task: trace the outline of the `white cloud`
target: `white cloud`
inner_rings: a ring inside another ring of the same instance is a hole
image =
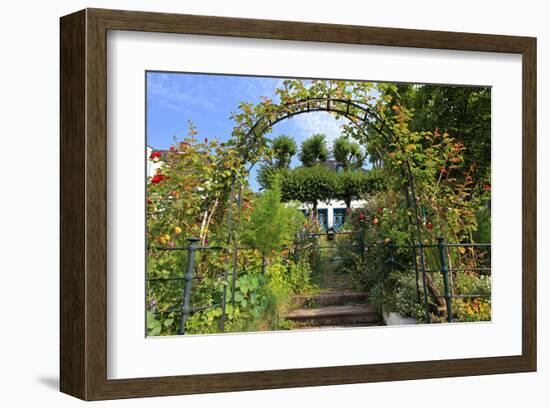
[[[201,84],[200,82],[194,83],[192,88],[186,90],[182,88],[182,83],[178,82],[179,78],[170,73],[156,73],[153,75],[149,75],[147,84],[149,95],[155,98],[167,107],[174,110],[182,110],[185,105],[192,105],[199,106],[210,111],[215,111],[216,107],[215,98],[207,92],[207,84]]]
[[[298,115],[292,118],[290,121],[296,131],[296,136],[300,141],[306,139],[314,134],[319,133],[325,134],[327,138],[327,145],[330,147],[335,139],[342,133],[341,126],[349,121],[343,118],[337,119],[332,115],[326,112],[311,112]]]
[[[260,96],[265,96],[271,98],[276,98],[275,90],[280,87],[282,87],[284,79],[278,78],[264,77],[260,79],[254,78],[246,81],[240,82],[241,88],[238,90],[241,94],[242,99],[248,102],[254,101],[258,101]]]

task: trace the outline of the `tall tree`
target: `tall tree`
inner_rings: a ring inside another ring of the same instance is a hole
[[[336,186],[334,199],[338,199],[344,201],[346,205],[346,209],[351,209],[351,201],[362,199],[365,193],[373,193],[381,190],[383,186],[383,180],[380,174],[375,170],[368,171],[355,172],[351,171],[345,171],[336,175]]]
[[[333,155],[336,161],[342,164],[342,166],[345,171],[358,169],[362,167],[365,157],[361,151],[360,145],[352,141],[346,135],[342,135],[333,142]]]
[[[297,147],[295,142],[293,138],[289,136],[285,135],[280,135],[273,139],[271,148],[273,153],[273,166],[278,169],[289,168],[291,161],[293,157],[297,152]]]
[[[491,153],[491,89],[486,87],[425,85],[402,84],[397,86],[394,97],[402,104],[414,112],[410,125],[411,131],[433,131],[437,130],[442,133],[446,132],[456,141],[462,142],[466,148],[464,168],[469,169],[473,164],[476,170],[469,175],[478,183],[490,179]]]
[[[302,163],[304,167],[312,167],[320,163],[324,162],[328,159],[329,153],[326,142],[326,135],[322,134],[314,134],[309,138],[302,142],[301,147],[299,154],[299,158]]]
[[[261,163],[257,176],[257,181],[263,190],[270,188],[275,176],[280,170],[289,168],[292,159],[297,151],[296,143],[292,137],[285,135],[279,135],[270,142],[269,156]]]
[[[296,200],[303,203],[311,204],[312,208],[312,219],[317,220],[317,210],[318,202],[323,201],[327,202],[337,196],[337,188],[336,177],[338,174],[324,166],[317,165],[310,167],[301,167],[280,172],[281,190],[282,201],[287,202],[287,201]]]

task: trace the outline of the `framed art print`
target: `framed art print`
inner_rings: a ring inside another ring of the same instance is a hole
[[[61,391],[90,400],[536,371],[536,42],[535,38],[94,9],[86,9],[61,18]]]

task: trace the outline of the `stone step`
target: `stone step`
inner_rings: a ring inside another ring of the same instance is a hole
[[[311,307],[335,305],[354,304],[366,303],[368,297],[367,293],[352,291],[347,291],[335,291],[325,292],[313,295],[299,295],[292,297],[291,303],[298,308],[306,306]]]
[[[348,274],[338,273],[325,273],[323,274],[312,275],[312,279],[317,286],[322,289],[340,289],[351,290],[353,286],[351,278]]]
[[[293,310],[286,314],[285,319],[294,321],[300,326],[316,327],[325,326],[339,326],[357,324],[376,324],[381,323],[381,319],[376,308],[368,304],[354,304],[350,305],[335,305],[316,308],[304,308]]]
[[[289,330],[293,331],[316,330],[337,329],[361,328],[379,326],[383,325],[383,321],[378,321],[374,322],[354,324],[330,325],[318,326],[311,326],[299,325]]]

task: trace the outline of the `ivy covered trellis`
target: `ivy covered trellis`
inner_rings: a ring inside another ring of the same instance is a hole
[[[325,112],[334,115],[336,119],[343,117],[347,119],[350,125],[344,131],[354,136],[357,140],[370,145],[379,152],[384,152],[388,158],[394,159],[393,165],[399,168],[400,175],[405,179],[404,188],[407,206],[412,213],[409,219],[415,227],[415,232],[411,237],[413,246],[418,246],[424,292],[424,304],[428,307],[427,290],[427,283],[422,242],[421,222],[410,155],[414,149],[405,136],[409,136],[407,129],[408,111],[396,104],[388,109],[387,104],[392,102],[392,98],[386,94],[384,89],[376,88],[373,83],[365,82],[337,81],[308,81],[308,85],[303,80],[287,80],[275,91],[281,101],[277,103],[264,96],[261,102],[255,105],[244,103],[240,105],[241,112],[233,115],[233,119],[237,122],[232,135],[236,149],[242,154],[243,163],[251,163],[250,169],[265,154],[267,147],[267,139],[264,134],[271,132],[273,126],[282,121],[304,114],[315,112]],[[237,199],[237,211],[240,211],[242,179],[244,175],[234,173],[229,206]],[[238,238],[234,237],[235,229],[229,228],[228,243],[233,242],[233,260],[237,259]],[[232,225],[231,213],[227,224]],[[418,278],[417,263],[415,271]]]

